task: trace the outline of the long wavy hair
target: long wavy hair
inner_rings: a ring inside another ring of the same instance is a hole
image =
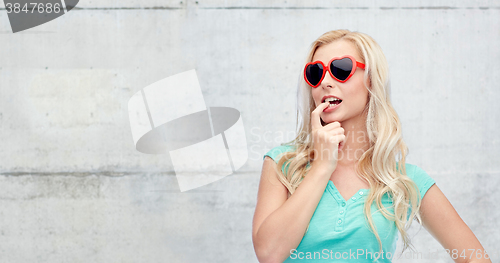
[[[421,222],[420,211],[420,194],[416,185],[406,174],[405,163],[405,158],[407,154],[407,147],[402,138],[401,124],[397,114],[390,101],[390,88],[387,61],[379,45],[368,35],[358,32],[353,32],[346,30],[333,30],[322,35],[312,43],[309,54],[304,64],[311,61],[317,49],[322,46],[341,39],[353,44],[366,65],[364,73],[364,84],[369,93],[369,100],[365,109],[366,127],[369,140],[369,149],[364,152],[356,164],[357,175],[369,183],[370,190],[364,206],[364,212],[365,218],[377,239],[382,253],[382,244],[371,215],[371,206],[374,201],[382,215],[389,220],[394,221],[404,243],[403,251],[412,246],[408,231],[414,218]],[[313,162],[314,158],[310,119],[311,113],[315,108],[315,104],[311,94],[311,88],[304,80],[301,72],[298,85],[297,130],[297,137],[284,145],[293,145],[296,150],[282,154],[276,168],[279,180],[288,190],[288,196],[292,195],[312,166],[307,165]],[[386,192],[393,200],[394,213],[392,213],[383,206],[381,200]],[[409,207],[411,212],[408,218]]]

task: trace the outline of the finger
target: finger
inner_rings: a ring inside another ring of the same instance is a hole
[[[336,142],[337,143],[337,147],[339,151],[340,150],[342,149],[344,145],[346,140],[345,135],[341,134],[336,134],[338,135],[335,135],[331,138],[332,142]]]
[[[323,111],[325,109],[329,106],[330,103],[328,102],[324,102],[320,104],[316,107],[316,108],[311,114],[311,126],[313,129],[317,129],[322,127],[320,119],[320,115]]]
[[[344,135],[345,135],[344,132],[343,128],[334,128],[336,129],[329,130],[327,131],[329,135],[329,136]]]
[[[345,143],[346,139],[346,136],[343,134],[338,133],[336,134],[330,134],[330,137],[328,139],[330,143],[334,143],[338,144],[341,143]]]
[[[338,128],[342,128],[343,129],[341,126],[341,123],[337,121],[333,122],[332,122],[325,125],[324,127],[326,130],[330,130]]]
[[[344,145],[344,141],[341,141],[338,146],[338,150],[341,150],[342,149]]]
[[[339,143],[338,148],[340,151],[343,147],[346,141],[346,136],[342,134],[343,135],[338,135],[340,136],[339,139]]]

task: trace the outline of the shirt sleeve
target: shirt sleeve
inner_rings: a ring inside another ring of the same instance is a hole
[[[275,147],[270,150],[264,155],[263,159],[265,159],[266,156],[268,156],[272,159],[277,163],[278,163],[281,157],[280,155],[286,152],[292,151],[293,149],[293,147],[289,145],[281,145]]]
[[[434,179],[429,176],[424,170],[419,167],[415,165],[409,164],[405,164],[407,176],[409,177],[413,180],[417,187],[420,194],[420,198],[418,199],[418,203],[420,203],[428,189],[435,183]],[[407,219],[408,220],[410,219],[410,215],[412,211],[411,206],[408,210]]]
[[[435,180],[428,175],[424,170],[417,166],[416,165],[406,164],[406,171],[408,176],[414,181],[417,186],[420,193],[420,197],[419,202],[422,200],[425,194],[432,185],[435,184]]]

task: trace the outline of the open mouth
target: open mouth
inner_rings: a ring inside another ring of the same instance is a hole
[[[323,102],[328,102],[330,103],[329,107],[333,107],[341,103],[342,101],[343,100],[333,97],[328,97],[330,98],[326,98]]]

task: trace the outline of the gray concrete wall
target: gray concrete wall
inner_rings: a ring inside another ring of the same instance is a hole
[[[12,34],[5,8],[0,11],[0,133],[2,140],[0,157],[0,262],[256,262],[251,239],[251,227],[263,155],[269,149],[292,138],[295,127],[295,95],[297,80],[310,43],[327,30],[344,28],[369,34],[381,45],[388,59],[391,73],[393,103],[403,123],[404,137],[410,149],[408,162],[419,165],[431,175],[495,261],[500,260],[499,202],[500,170],[499,100],[500,96],[500,3],[496,1],[360,1],[346,3],[342,1],[186,1],[82,0],[76,9],[57,19],[32,29]],[[247,134],[249,160],[237,173],[204,187],[181,193],[168,155],[146,155],[135,150],[128,120],[127,102],[134,93],[158,80],[193,68],[197,71],[206,104],[210,106],[227,106],[240,110]],[[413,227],[415,248],[424,254],[439,251],[440,259],[399,259],[394,262],[450,262],[439,243],[423,229],[419,233]]]

